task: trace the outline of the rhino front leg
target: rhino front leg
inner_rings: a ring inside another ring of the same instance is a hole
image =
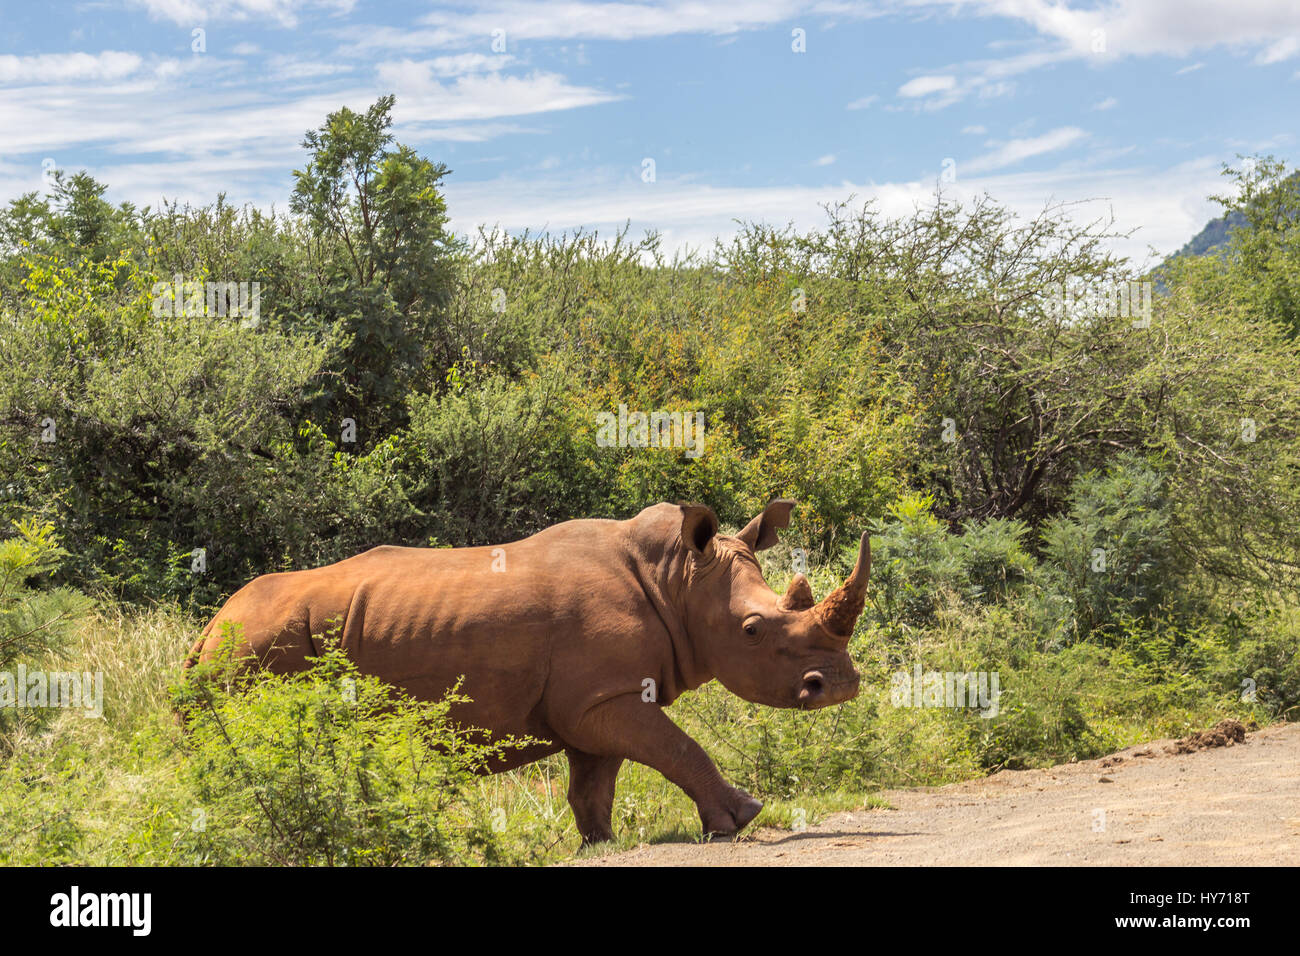
[[[624,759],[619,756],[602,756],[568,748],[566,752],[570,769],[568,799],[584,846],[613,839],[612,822],[612,810],[615,793],[615,781]]]
[[[697,805],[705,837],[732,836],[755,818],[763,804],[744,791],[728,785],[704,750],[666,715],[658,704],[643,702],[637,694],[607,700],[590,710],[581,720],[571,743],[589,754],[623,757],[652,767],[686,792]]]

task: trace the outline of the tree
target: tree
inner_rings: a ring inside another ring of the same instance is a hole
[[[296,171],[291,210],[306,217],[317,241],[323,244],[317,301],[310,304],[318,314],[346,332],[348,340],[331,369],[341,380],[316,413],[356,419],[360,445],[370,445],[406,421],[404,397],[411,390],[428,388],[455,359],[456,353],[439,355],[432,343],[444,341],[445,312],[453,289],[456,242],[446,229],[447,214],[439,183],[450,171],[393,142],[390,130],[393,96],[384,96],[361,115],[345,107],[329,115],[321,129],[308,132],[303,144],[313,154],[304,169]]]
[[[1286,165],[1270,156],[1249,159],[1238,169],[1225,164],[1223,172],[1235,181],[1235,192],[1211,197],[1224,208],[1226,217],[1244,219],[1242,224],[1229,232],[1227,243],[1217,263],[1234,284],[1236,293],[1245,300],[1258,317],[1280,323],[1293,337],[1300,336],[1300,171],[1288,172]]]

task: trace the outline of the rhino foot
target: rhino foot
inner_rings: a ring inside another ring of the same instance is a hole
[[[603,828],[597,829],[582,834],[581,839],[581,848],[585,848],[597,845],[597,844],[614,840],[614,835],[609,825]]]
[[[763,807],[763,803],[739,788],[727,788],[730,790],[726,806],[710,812],[700,809],[705,840],[709,840],[719,837],[732,838],[756,817]]]

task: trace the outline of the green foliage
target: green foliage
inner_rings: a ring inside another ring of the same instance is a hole
[[[1137,459],[1124,458],[1104,472],[1081,476],[1070,493],[1068,511],[1043,525],[1045,572],[1049,587],[1063,595],[1072,611],[1066,630],[1076,639],[1108,628],[1129,617],[1151,617],[1177,599],[1176,590],[1187,569],[1173,546],[1171,507],[1165,493],[1165,480],[1156,470]]]
[[[1225,209],[1225,215],[1237,218],[1241,223],[1230,232],[1218,263],[1244,298],[1252,314],[1264,321],[1274,322],[1287,329],[1293,338],[1300,334],[1300,230],[1300,176],[1271,156],[1250,159],[1239,168],[1224,166],[1224,174],[1234,180],[1235,192],[1213,198]]]
[[[102,198],[107,188],[84,171],[69,175],[62,170],[53,170],[49,194],[43,197],[36,193],[27,193],[12,201],[7,209],[0,210],[0,248],[12,258],[26,254],[42,254],[101,262],[109,260],[138,242],[143,224],[148,221],[148,210],[137,211],[130,203],[115,207]]]
[[[184,767],[202,826],[192,830],[188,851],[199,862],[218,865],[377,865],[508,863],[510,854],[494,830],[488,809],[467,799],[475,773],[520,741],[480,742],[476,733],[458,730],[447,718],[448,708],[467,699],[453,691],[437,702],[417,702],[401,696],[380,681],[362,675],[337,646],[315,659],[312,669],[300,675],[274,676],[264,673],[232,693],[218,681],[228,660],[200,666],[178,693],[177,703],[188,713],[186,727],[191,750]]]
[[[1023,544],[1028,530],[1022,521],[995,518],[984,523],[967,522],[963,534],[954,535],[933,514],[933,498],[910,494],[889,506],[889,519],[873,544],[874,607],[879,620],[892,627],[919,628],[932,625],[945,601],[955,599],[974,605],[1005,600],[1034,569],[1036,563]]]
[[[56,659],[66,650],[72,627],[89,606],[89,601],[80,593],[65,587],[36,587],[36,580],[54,573],[68,554],[59,545],[52,525],[39,523],[31,518],[13,522],[13,535],[0,539],[0,672],[15,683],[10,688],[15,695],[25,695],[27,688],[16,683],[14,668],[19,662],[35,664]],[[17,729],[32,733],[51,718],[50,708],[18,708],[16,696],[0,707],[0,749],[8,749]]]
[[[388,435],[401,423],[406,394],[431,385],[429,358],[435,353],[432,343],[443,337],[444,312],[451,296],[456,245],[446,227],[446,207],[439,186],[448,169],[420,157],[409,147],[393,144],[390,131],[393,97],[386,95],[361,115],[347,108],[331,113],[319,131],[309,131],[303,144],[312,156],[298,172],[290,209],[303,216],[325,251],[320,267],[324,280],[311,306],[344,336],[346,343],[330,363],[336,382],[327,387],[334,400],[317,405],[317,413],[364,423],[363,446]]]
[[[100,579],[130,598],[169,596],[213,602],[226,586],[275,560],[276,526],[290,525],[299,497],[312,493],[293,479],[304,472],[286,441],[293,432],[283,416],[322,361],[323,348],[311,342],[233,321],[155,311],[151,276],[139,273],[125,260],[82,269],[29,259],[23,306],[11,320],[13,334],[0,339],[0,360],[25,374],[0,381],[0,420],[8,423],[0,449],[3,470],[16,478],[14,495],[0,505],[11,513],[41,507],[63,528],[81,580]],[[189,574],[192,552],[203,548],[209,575]],[[248,536],[250,526],[271,532],[258,541]],[[119,288],[116,278],[120,271],[128,280]]]
[[[1300,608],[1293,602],[1273,599],[1266,595],[1249,594],[1237,596],[1220,620],[1205,627],[1207,634],[1196,646],[1197,657],[1204,660],[1220,686],[1237,689],[1248,702],[1255,703],[1270,717],[1293,720],[1300,709],[1300,654],[1295,653],[1300,640]]]
[[[582,494],[581,471],[569,444],[573,440],[562,408],[564,381],[554,370],[516,382],[469,365],[454,365],[447,376],[451,385],[448,392],[417,397],[412,403],[411,424],[401,439],[406,453],[403,472],[414,479],[411,495],[433,519],[432,531],[440,540],[484,544],[499,541],[521,528],[537,529],[545,525],[547,516],[564,507],[556,496],[566,491]],[[549,466],[575,466],[556,484]]]

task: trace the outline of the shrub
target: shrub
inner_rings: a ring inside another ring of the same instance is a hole
[[[410,700],[374,678],[363,676],[336,646],[317,658],[311,670],[293,675],[258,674],[243,687],[228,690],[219,679],[228,661],[202,665],[177,693],[177,704],[185,709],[191,752],[184,765],[203,825],[188,837],[194,861],[213,864],[364,865],[455,864],[510,861],[487,808],[468,799],[476,771],[520,741],[482,742],[447,719],[450,707],[467,699],[454,691],[435,703]]]
[[[54,519],[76,559],[66,568],[73,581],[99,581],[130,600],[166,597],[213,605],[228,588],[275,563],[302,501],[314,493],[304,479],[312,474],[284,445],[295,433],[283,416],[319,366],[324,349],[308,340],[218,317],[153,313],[152,277],[125,261],[69,266],[44,258],[28,260],[25,294],[8,333],[0,337],[0,363],[22,373],[0,378],[0,469],[13,477],[13,489],[0,504],[0,515],[30,512],[39,503]],[[192,551],[204,549],[204,574],[189,574]]]
[[[889,517],[873,546],[872,580],[877,596],[875,611],[881,623],[912,628],[931,626],[945,597],[971,604],[995,603],[1008,597],[1032,572],[1036,564],[1022,543],[1028,531],[1024,523],[1013,519],[993,519],[983,523],[966,522],[961,535],[953,535],[933,513],[933,498],[912,493],[904,496],[889,507]]]
[[[67,553],[58,544],[52,525],[25,519],[14,523],[16,534],[0,540],[0,679],[8,685],[0,696],[0,747],[8,749],[12,736],[20,727],[30,732],[49,720],[51,709],[17,707],[17,695],[25,695],[27,688],[19,685],[12,669],[21,661],[29,663],[58,656],[65,650],[73,627],[90,604],[79,592],[63,587],[40,589],[31,586],[33,580],[56,570]],[[15,699],[6,700],[11,691]]]
[[[1151,616],[1174,600],[1178,581],[1184,569],[1172,545],[1171,513],[1161,474],[1140,460],[1126,455],[1105,472],[1082,475],[1071,489],[1067,514],[1048,520],[1043,529],[1046,586],[1064,595],[1071,610],[1065,629],[1076,639],[1114,626],[1122,616]]]

